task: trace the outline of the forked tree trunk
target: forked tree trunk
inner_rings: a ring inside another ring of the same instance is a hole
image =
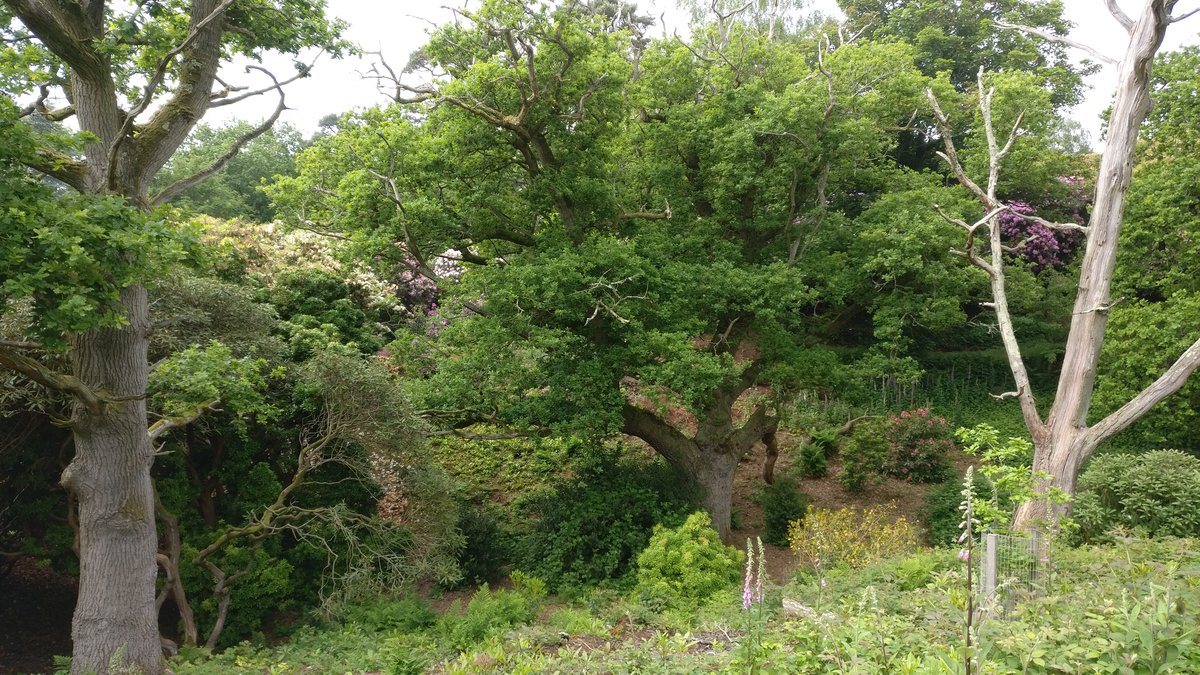
[[[155,599],[157,541],[153,492],[150,475],[153,452],[147,433],[145,394],[147,379],[148,304],[145,289],[135,285],[120,293],[129,323],[123,328],[89,331],[72,339],[74,371],[83,382],[119,401],[106,405],[99,414],[79,404],[75,406],[75,457],[62,475],[62,484],[77,497],[80,534],[80,560],[79,593],[72,626],[73,652],[72,673],[107,673],[112,668],[130,668],[146,673],[161,673],[163,668]]]
[[[1113,2],[1105,3],[1116,20],[1128,31],[1129,40],[1125,54],[1118,66],[1117,88],[1110,117],[1106,149],[1099,166],[1096,191],[1062,365],[1053,405],[1043,422],[1036,404],[1007,305],[1004,270],[1005,262],[997,215],[1008,207],[995,198],[1001,163],[1018,136],[1020,117],[1003,147],[997,140],[992,125],[990,105],[993,91],[985,88],[982,69],[979,77],[980,105],[989,151],[989,174],[983,188],[968,177],[957,156],[949,124],[931,90],[927,92],[942,131],[946,158],[959,181],[978,197],[988,215],[972,226],[941,213],[968,231],[968,246],[958,253],[990,275],[993,303],[1004,347],[1017,389],[1006,396],[1017,396],[1035,448],[1033,469],[1036,486],[1043,497],[1019,507],[1012,526],[1019,530],[1040,529],[1048,520],[1053,524],[1065,509],[1052,509],[1044,496],[1052,487],[1073,495],[1079,470],[1100,444],[1138,420],[1160,401],[1178,391],[1200,363],[1200,339],[1195,342],[1161,377],[1116,411],[1089,427],[1089,415],[1109,311],[1113,304],[1110,295],[1125,204],[1139,131],[1151,106],[1150,89],[1151,68],[1178,0],[1147,0],[1137,21],[1132,20]],[[986,225],[989,238],[990,262],[980,257],[974,247],[975,231]],[[1017,25],[1000,24],[1074,46],[1069,40]],[[1076,229],[1074,224],[1039,223],[1058,229]]]
[[[695,437],[689,437],[663,419],[648,410],[627,403],[623,411],[623,433],[643,440],[668,461],[680,469],[692,485],[701,490],[701,504],[711,517],[713,526],[724,541],[729,542],[731,531],[732,499],[734,480],[738,463],[755,443],[775,434],[779,418],[769,414],[767,403],[760,403],[740,428],[733,425],[733,405],[740,394],[748,388],[751,373],[743,380],[734,380],[715,393],[713,399],[699,423]]]

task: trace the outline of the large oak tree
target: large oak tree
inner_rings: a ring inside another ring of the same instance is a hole
[[[829,308],[844,301],[824,272],[848,269],[831,257],[830,242],[853,238],[843,211],[888,182],[893,129],[911,118],[922,81],[904,44],[843,44],[814,32],[807,37],[775,35],[727,16],[698,29],[694,40],[649,40],[633,18],[574,3],[544,12],[502,0],[486,3],[439,30],[410,64],[426,77],[377,68],[398,104],[344,120],[337,135],[320,141],[299,158],[299,177],[283,181],[273,190],[281,215],[299,226],[353,236],[379,261],[434,280],[442,289],[441,307],[430,312],[428,331],[397,342],[395,349],[409,356],[436,331],[437,339],[420,356],[431,364],[417,384],[429,409],[447,424],[493,423],[526,430],[600,436],[620,432],[642,439],[705,490],[704,504],[722,535],[729,533],[733,474],[739,460],[760,439],[771,445],[779,416],[772,395],[813,383],[829,386],[838,360],[816,334]],[[443,274],[450,257],[462,273]]]

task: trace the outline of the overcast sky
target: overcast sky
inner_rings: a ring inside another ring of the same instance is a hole
[[[409,54],[426,42],[428,30],[450,18],[446,4],[458,5],[463,0],[328,0],[331,13],[349,23],[348,39],[371,51],[379,50],[396,69],[402,68]],[[369,107],[385,101],[372,82],[361,77],[371,66],[371,57],[334,60],[324,56],[317,63],[311,77],[295,82],[287,88],[288,108],[282,119],[308,133],[316,129],[318,120],[331,113],[341,113],[353,108]],[[1115,58],[1121,58],[1129,38],[1104,8],[1100,0],[1064,0],[1067,18],[1076,25],[1071,37]],[[1099,115],[1107,106],[1114,85],[1115,67],[1106,66],[1089,80],[1090,89],[1085,102],[1071,113],[1090,132],[1093,142],[1098,138]],[[266,96],[211,111],[205,120],[215,124],[235,118],[257,121],[270,114],[276,101]],[[687,20],[673,0],[656,0],[637,3],[643,12],[663,17],[668,30],[683,29]],[[1200,43],[1200,14],[1193,18],[1170,27],[1163,50]],[[812,0],[811,9],[840,17],[835,0]],[[265,63],[281,77],[291,72],[291,58]],[[1127,13],[1136,17],[1145,0],[1119,0]],[[1176,14],[1200,7],[1200,0],[1182,0]],[[238,68],[226,71],[227,81],[236,82],[247,78]],[[663,27],[654,27],[652,34],[659,35]]]

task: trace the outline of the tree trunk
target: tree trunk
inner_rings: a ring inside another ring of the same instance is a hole
[[[78,597],[72,625],[73,652],[72,673],[107,673],[111,667],[136,669],[153,675],[163,671],[155,598],[157,542],[153,492],[149,473],[154,454],[147,433],[145,394],[147,378],[148,303],[145,289],[134,285],[120,294],[129,324],[119,329],[96,329],[74,337],[72,355],[76,375],[91,387],[121,401],[107,404],[98,415],[78,403],[75,407],[75,457],[62,475],[62,484],[77,497],[80,536],[80,571]]]
[[[691,482],[703,490],[701,505],[712,518],[714,528],[724,542],[729,542],[732,528],[732,496],[735,474],[739,458],[735,455],[719,448],[705,449],[697,445],[694,449],[694,453],[679,465]]]
[[[1068,495],[1073,495],[1079,470],[1084,462],[1095,450],[1098,445],[1085,430],[1072,429],[1055,437],[1040,441],[1035,435],[1035,450],[1033,464],[1036,491],[1042,498],[1028,501],[1020,505],[1014,515],[1013,528],[1017,531],[1042,531],[1055,527],[1059,519],[1069,511],[1069,504],[1058,506],[1045,496],[1052,489],[1062,490]]]

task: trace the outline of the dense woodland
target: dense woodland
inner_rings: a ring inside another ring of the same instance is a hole
[[[307,75],[252,68],[236,83],[218,73],[234,57],[357,53],[331,5],[315,0],[4,0],[0,5],[0,573],[0,595],[36,572],[78,587],[68,646],[17,664],[13,644],[0,644],[0,672],[58,668],[75,673],[173,672],[1200,672],[1200,419],[1200,386],[1187,378],[1200,362],[1200,47],[1159,53],[1165,31],[1196,30],[1173,0],[1105,4],[1130,41],[1079,51],[1057,0],[843,1],[840,22],[787,0],[689,2],[691,28],[670,35],[632,3],[471,1],[411,56],[382,50],[369,74],[389,102],[327,118],[313,134],[281,122],[288,84]],[[1043,577],[1002,606],[978,593],[980,535],[1036,533]],[[1082,78],[1100,66],[1118,69],[1099,154],[1067,112],[1089,93]],[[279,101],[268,119],[206,124],[206,112],[252,97]]]

